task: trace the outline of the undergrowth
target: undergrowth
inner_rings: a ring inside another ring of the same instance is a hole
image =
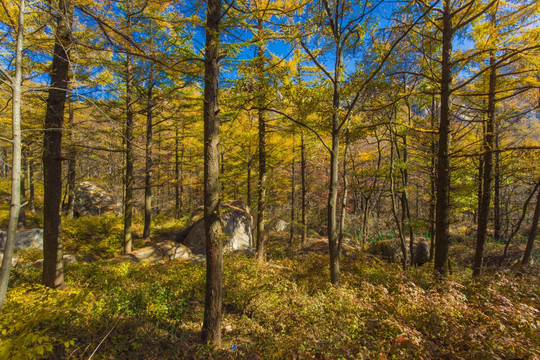
[[[151,264],[98,262],[68,265],[66,269],[66,288],[52,291],[39,285],[40,273],[35,267],[23,266],[14,269],[11,287],[0,319],[0,358],[20,359],[53,358],[87,359],[94,353],[93,358],[226,359],[506,359],[514,358],[533,359],[540,357],[540,279],[538,267],[522,273],[494,273],[474,283],[467,273],[455,271],[453,276],[441,283],[434,281],[430,267],[413,268],[404,275],[396,264],[389,264],[362,253],[351,253],[342,260],[342,286],[336,287],[329,284],[327,255],[316,253],[287,256],[279,248],[266,264],[259,267],[254,259],[238,253],[224,258],[223,345],[215,350],[200,344],[200,331],[203,317],[205,270],[204,264],[187,261],[173,261]]]

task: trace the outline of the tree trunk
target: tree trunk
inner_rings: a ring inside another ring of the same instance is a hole
[[[489,209],[491,194],[492,162],[492,153],[494,146],[494,135],[495,107],[496,103],[495,94],[497,77],[494,52],[490,52],[490,65],[489,86],[486,129],[482,148],[483,154],[483,170],[482,189],[480,207],[478,210],[478,223],[475,256],[473,266],[473,276],[478,278],[482,273],[483,255],[488,222]]]
[[[0,274],[0,310],[1,310],[6,296],[11,268],[11,264],[16,240],[16,234],[19,212],[21,208],[20,189],[20,185],[22,154],[21,126],[22,64],[22,59],[24,32],[24,22],[25,0],[20,0],[16,46],[15,75],[11,82],[12,94],[12,165],[11,188],[11,198],[9,218],[6,241]]]
[[[153,67],[150,65],[147,95],[147,111],[146,134],[145,169],[145,190],[144,201],[145,205],[144,220],[143,238],[149,238],[150,236],[152,213],[152,173],[153,169],[152,150],[153,120],[153,88],[154,84],[153,75]]]
[[[445,276],[447,272],[447,267],[449,248],[449,202],[450,180],[449,140],[450,130],[450,102],[452,75],[452,63],[451,59],[453,34],[451,8],[450,0],[445,0],[442,17],[443,23],[441,77],[440,99],[441,103],[439,133],[439,146],[437,156],[436,219],[436,237],[434,264],[434,269],[437,274],[441,276]]]
[[[44,203],[43,214],[44,228],[43,251],[44,260],[43,265],[43,285],[53,288],[64,285],[63,266],[63,245],[59,235],[61,222],[60,213],[60,206],[62,194],[62,129],[69,75],[69,51],[72,41],[71,33],[73,14],[73,7],[70,0],[59,0],[60,15],[57,19],[53,59],[51,71],[51,85],[48,95],[44,131],[43,173],[44,181]]]
[[[340,218],[339,230],[338,247],[338,251],[341,252],[344,236],[344,232],[346,216],[346,212],[348,192],[349,183],[348,182],[348,171],[347,160],[350,141],[349,126],[349,122],[347,122],[345,141],[345,145],[343,159],[343,175],[342,173],[343,183],[342,202]]]
[[[70,96],[68,106],[69,115],[68,118],[69,122],[68,126],[69,130],[69,146],[68,157],[67,186],[67,200],[65,209],[65,213],[69,218],[73,218],[74,212],[74,207],[76,175],[76,158],[77,154],[73,145],[73,138],[72,134],[74,125],[74,119],[73,98],[74,97]]]
[[[499,141],[499,132],[498,121],[496,120],[494,126],[495,138],[494,171],[494,198],[493,203],[494,211],[493,209],[494,225],[494,237],[497,241],[501,239],[501,225],[500,202],[500,168]]]
[[[307,225],[306,202],[306,194],[307,190],[306,185],[306,156],[305,137],[303,129],[301,131],[301,198],[301,209],[302,215],[301,219],[302,225],[302,234],[301,245],[303,249],[305,245],[307,240]]]
[[[529,233],[526,247],[521,263],[522,265],[526,265],[530,263],[534,244],[534,241],[538,230],[538,226],[540,214],[540,191],[539,189],[537,195],[535,208],[533,216],[531,228]]]
[[[257,61],[259,90],[258,107],[258,116],[259,158],[258,198],[257,221],[256,259],[263,262],[266,258],[266,245],[265,222],[266,194],[266,180],[267,174],[266,159],[267,155],[266,150],[266,126],[265,113],[263,109],[265,105],[264,82],[264,57],[265,49],[261,43],[258,47]],[[264,35],[262,19],[258,19],[258,33],[259,41],[262,41]]]
[[[204,170],[204,216],[206,243],[206,256],[207,260],[205,308],[202,335],[203,341],[210,345],[219,346],[221,342],[222,275],[223,271],[223,261],[221,227],[219,216],[219,197],[220,193],[219,166],[219,127],[220,123],[219,116],[219,42],[220,30],[219,25],[221,14],[221,0],[208,0],[206,29],[205,64],[204,95],[204,159],[205,163]]]
[[[339,149],[339,131],[337,127],[338,120],[333,121],[335,125],[332,134],[332,149],[330,154],[331,158],[330,165],[330,177],[328,203],[327,214],[328,220],[327,228],[329,245],[330,261],[330,271],[331,283],[337,285],[340,281],[340,256],[338,248],[337,219],[337,206],[338,184]],[[337,108],[334,116],[337,118]]]
[[[180,218],[181,200],[180,187],[179,180],[180,182],[179,169],[179,139],[178,124],[175,127],[175,182],[174,186],[175,192],[175,216],[178,220]]]
[[[35,196],[34,175],[34,167],[33,160],[28,160],[27,164],[28,168],[27,170],[28,176],[29,197],[28,202],[28,207],[31,213],[34,214],[35,212]]]
[[[247,179],[246,190],[247,194],[246,195],[248,208],[251,209],[252,199],[251,179],[252,175],[252,160],[251,153],[248,157],[247,162]]]
[[[435,242],[435,215],[436,193],[436,171],[437,167],[436,163],[437,143],[436,137],[434,133],[431,140],[431,152],[430,175],[430,192],[429,215],[430,248],[430,260],[433,260],[434,256]],[[431,128],[434,131],[437,127],[435,112],[435,96],[433,93],[432,98],[432,105]]]
[[[390,180],[390,190],[392,209],[392,214],[396,223],[400,240],[400,245],[402,253],[402,267],[404,271],[407,269],[408,261],[408,257],[406,243],[404,233],[403,235],[402,223],[399,218],[397,213],[396,196],[394,174],[394,159],[395,147],[397,146],[397,142],[395,140],[391,121],[389,125],[390,139],[390,172],[389,176]],[[405,212],[405,209],[402,210]]]
[[[293,245],[295,232],[294,233],[295,225],[295,169],[294,136],[294,130],[292,134],[293,139],[292,144],[292,161],[291,166],[292,170],[291,175],[291,206],[290,231],[289,246],[292,248]]]
[[[507,251],[510,244],[513,238],[518,232],[520,228],[522,223],[526,216],[529,204],[537,190],[540,188],[540,181],[536,183],[536,184],[524,203],[521,215],[514,229],[507,239],[505,245],[503,253],[499,265],[501,267],[507,255]]]
[[[134,165],[133,136],[133,118],[134,116],[132,106],[133,101],[132,96],[133,80],[134,79],[132,57],[129,53],[126,56],[125,70],[126,84],[126,114],[125,133],[124,137],[125,141],[125,186],[124,209],[124,234],[123,238],[124,248],[124,253],[128,253],[133,250],[132,241],[132,227],[133,197],[133,169]],[[127,32],[131,38],[132,17],[130,3],[128,2],[127,16],[126,20]]]

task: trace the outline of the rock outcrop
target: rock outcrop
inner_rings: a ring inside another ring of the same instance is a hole
[[[185,259],[189,259],[194,257],[190,249],[183,245],[170,240],[166,240],[161,242],[135,250],[133,252],[116,257],[109,261],[118,262],[130,260],[136,262],[151,262],[164,260]]]
[[[120,214],[122,209],[121,203],[115,200],[115,198],[108,192],[89,181],[86,181],[79,184],[75,189],[74,214],[76,217],[101,215],[112,212]]]
[[[423,242],[420,242],[415,245],[413,256],[413,264],[416,266],[420,266],[428,262],[429,262],[430,255],[429,248],[427,244]]]
[[[18,231],[16,234],[16,238],[15,251],[34,248],[43,249],[43,229],[35,229]],[[5,246],[7,237],[7,233],[0,230],[0,248],[3,250]]]
[[[253,237],[252,230],[253,218],[249,212],[249,208],[241,201],[236,201],[220,205],[220,216],[223,234],[223,246],[224,252],[229,252],[239,250],[243,250],[251,248],[253,244]],[[197,209],[194,216],[192,218],[195,222],[181,235],[179,240],[196,254],[205,254],[206,242],[204,227],[204,222],[201,209]]]

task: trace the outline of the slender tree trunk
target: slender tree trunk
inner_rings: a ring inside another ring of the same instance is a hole
[[[145,205],[144,221],[143,238],[149,238],[150,236],[152,213],[152,173],[153,169],[152,150],[153,120],[153,88],[154,84],[153,75],[153,67],[150,65],[147,95],[147,112],[146,135],[145,170],[145,195],[144,199]]]
[[[35,196],[34,175],[34,167],[33,160],[29,159],[27,164],[28,168],[27,170],[28,176],[29,198],[28,208],[33,215],[35,212]]]
[[[74,207],[76,175],[76,154],[75,149],[73,145],[73,138],[72,134],[74,126],[74,119],[73,98],[74,97],[70,96],[68,105],[69,117],[68,115],[69,122],[68,126],[69,130],[69,143],[68,160],[67,183],[67,200],[66,204],[65,213],[69,218],[73,218],[74,212]]]
[[[72,42],[71,34],[73,14],[73,7],[70,0],[59,0],[60,15],[57,19],[53,60],[51,71],[51,85],[48,96],[44,130],[43,174],[44,178],[44,206],[43,211],[44,229],[43,252],[44,257],[43,268],[43,284],[52,288],[56,288],[64,284],[63,267],[63,246],[60,236],[60,206],[62,194],[62,130],[69,75],[69,52]]]
[[[494,217],[494,237],[497,241],[501,239],[501,225],[500,202],[500,156],[498,151],[499,149],[499,131],[498,120],[496,120],[494,126],[495,138],[494,171],[494,199],[493,203],[494,211],[493,215]]]
[[[295,244],[293,244],[295,232],[294,230],[295,228],[295,164],[294,141],[294,130],[292,134],[293,139],[292,143],[292,147],[291,180],[291,206],[290,231],[289,246],[291,247]]]
[[[330,259],[330,275],[332,284],[339,284],[340,280],[340,255],[338,251],[337,216],[338,175],[339,157],[339,131],[336,123],[340,120],[335,120],[335,126],[332,132],[332,145],[330,167],[330,175],[329,192],[327,213],[328,219],[328,235]],[[334,116],[337,117],[337,112]]]
[[[395,140],[391,121],[389,125],[390,135],[390,175],[389,173],[390,181],[390,190],[392,209],[392,213],[398,229],[398,233],[400,238],[400,245],[402,253],[402,266],[403,270],[407,270],[408,261],[408,257],[406,244],[405,237],[403,233],[402,224],[398,216],[397,210],[396,199],[395,183],[394,176],[394,158],[395,148],[397,144]],[[405,209],[402,210],[405,212]]]
[[[202,333],[202,338],[205,343],[212,345],[219,346],[221,342],[222,275],[223,271],[223,261],[221,227],[219,216],[219,198],[220,194],[219,165],[219,147],[220,143],[219,134],[219,56],[219,41],[220,31],[219,24],[221,16],[221,0],[208,0],[206,27],[204,98],[204,158],[205,162],[204,171],[204,216],[206,243],[206,256],[207,260],[206,275],[206,291],[204,319]]]
[[[429,214],[429,221],[430,243],[430,260],[433,260],[434,256],[435,242],[435,215],[436,193],[436,171],[437,167],[436,163],[437,141],[434,133],[431,140],[431,152],[430,175],[430,191]],[[435,111],[435,93],[432,96],[432,104],[431,129],[435,130],[437,127]]]
[[[490,52],[490,65],[489,86],[486,129],[482,148],[483,152],[483,158],[484,170],[483,168],[482,191],[480,205],[478,212],[478,224],[475,256],[473,266],[473,276],[478,278],[482,273],[483,257],[485,241],[487,230],[489,210],[491,195],[492,163],[492,153],[494,146],[494,133],[495,111],[496,100],[495,95],[497,77],[494,51]]]
[[[528,239],[526,247],[521,263],[522,265],[526,265],[530,263],[534,244],[534,241],[538,230],[538,226],[540,214],[540,189],[537,194],[536,203],[534,212],[532,222],[531,228],[529,232]]]
[[[257,60],[259,89],[258,110],[259,164],[258,193],[257,223],[256,258],[260,261],[264,261],[266,257],[265,213],[266,203],[266,182],[267,172],[266,159],[267,155],[266,150],[266,125],[265,112],[263,109],[265,102],[264,55],[265,51],[264,47],[261,43],[258,48]],[[258,19],[258,36],[260,42],[264,38],[263,29],[263,24],[262,19]]]
[[[344,232],[346,216],[346,212],[348,193],[349,182],[348,179],[348,169],[347,160],[350,141],[349,126],[349,122],[347,122],[346,132],[345,139],[345,145],[343,159],[343,175],[342,173],[343,183],[342,202],[340,218],[339,231],[338,246],[339,252],[341,252],[344,236]]]
[[[453,31],[452,25],[451,4],[451,0],[445,0],[442,18],[443,24],[441,76],[441,84],[440,96],[441,102],[439,132],[439,146],[437,156],[436,219],[436,237],[434,264],[434,269],[437,274],[441,276],[445,276],[447,272],[447,267],[449,248],[449,202],[450,180],[450,160],[449,156],[450,124],[451,120],[450,113],[450,102],[452,75],[452,62],[451,58]]]
[[[336,46],[336,60],[334,72],[332,112],[332,141],[330,155],[330,173],[329,190],[327,210],[327,227],[329,247],[330,263],[330,273],[331,283],[338,286],[340,282],[340,251],[337,221],[337,204],[339,176],[338,172],[339,162],[340,135],[341,133],[339,111],[341,99],[341,84],[343,56],[340,39],[334,39]]]
[[[514,229],[507,239],[505,245],[503,253],[499,265],[501,267],[507,255],[507,251],[510,244],[513,238],[518,232],[524,219],[525,219],[528,209],[529,204],[537,190],[540,188],[540,181],[536,183],[536,184],[524,203],[521,215]]]
[[[175,182],[174,186],[175,192],[175,216],[177,219],[180,218],[181,201],[180,186],[179,181],[180,183],[179,168],[179,137],[178,124],[175,127]]]
[[[478,176],[477,180],[478,184],[477,199],[477,208],[475,212],[474,219],[473,219],[475,224],[478,225],[479,217],[479,212],[482,207],[482,197],[484,193],[483,187],[484,185],[483,178],[484,180],[484,156],[480,154],[479,159]],[[482,122],[482,138],[485,139],[486,137],[486,122]]]
[[[302,236],[301,245],[303,249],[305,245],[307,240],[307,218],[306,194],[307,190],[306,185],[306,156],[305,137],[303,129],[301,131],[301,198],[302,196],[301,203],[301,207],[302,215],[301,219],[302,225]]]
[[[133,250],[132,239],[132,226],[133,204],[133,170],[134,166],[133,133],[133,100],[132,96],[133,80],[134,76],[133,71],[132,55],[128,53],[126,56],[125,70],[126,84],[126,105],[125,142],[125,187],[124,210],[124,236],[123,240],[124,246],[124,253],[128,253]],[[131,37],[132,18],[131,9],[128,1],[127,17],[126,21],[127,31]]]
[[[11,198],[9,218],[6,243],[0,271],[0,310],[2,309],[8,286],[12,259],[15,247],[17,225],[19,214],[21,208],[20,189],[21,166],[22,160],[21,124],[22,66],[22,58],[24,34],[24,22],[25,0],[20,0],[16,46],[15,75],[11,82],[12,94],[12,165],[11,188]]]
[[[247,201],[247,205],[249,209],[251,209],[252,199],[251,179],[252,177],[252,160],[251,153],[248,157],[247,162],[247,182],[246,187],[247,195],[246,193]]]

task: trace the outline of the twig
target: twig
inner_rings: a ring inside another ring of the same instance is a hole
[[[120,319],[117,319],[117,320],[113,326],[101,341],[92,353],[88,359],[89,360],[90,360],[97,351],[101,345],[110,334],[116,326],[118,323]]]

